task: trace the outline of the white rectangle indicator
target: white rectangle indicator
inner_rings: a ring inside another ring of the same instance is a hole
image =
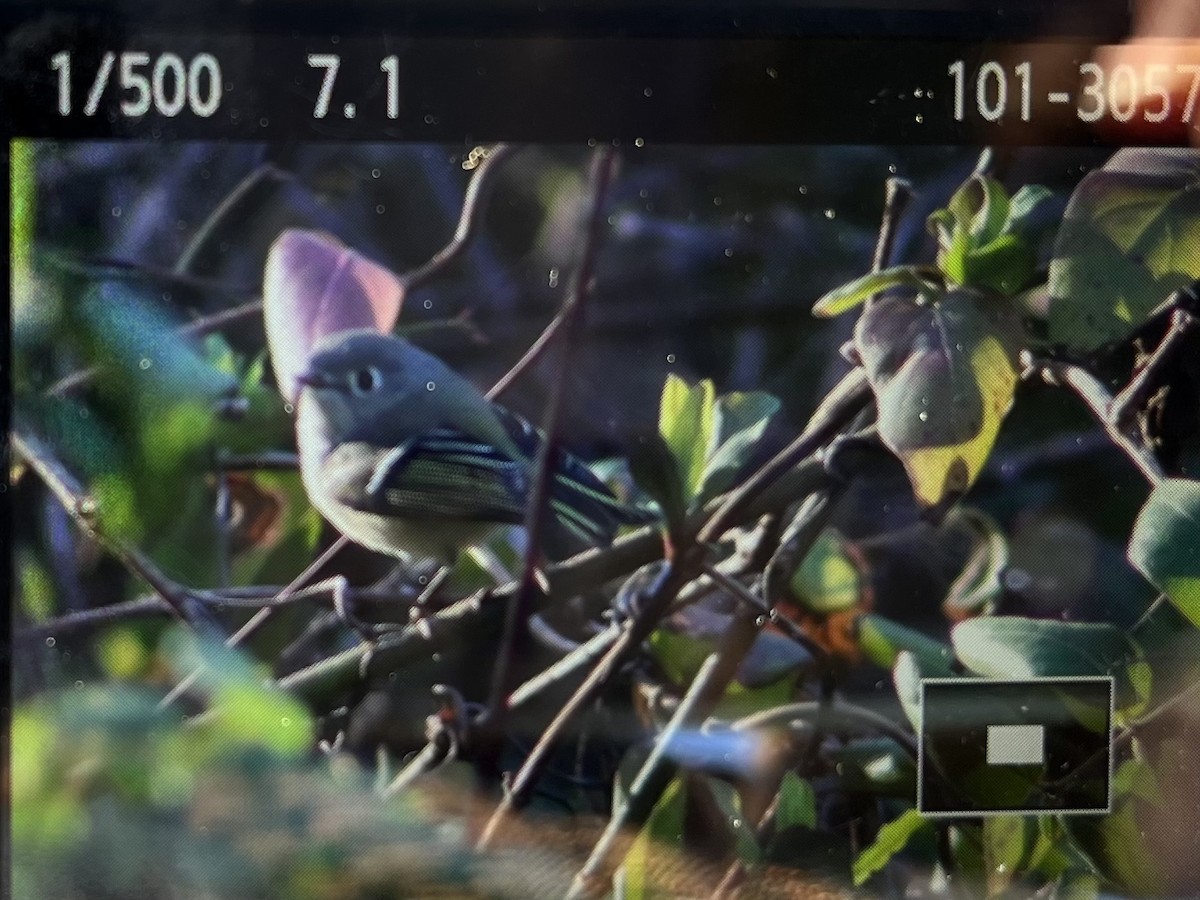
[[[1070,96],[1068,92],[1050,92],[1047,98],[1050,103],[1062,104],[1066,104],[1070,102]]]
[[[1045,760],[1045,728],[1041,725],[993,725],[987,727],[986,759],[989,765],[1042,765]]]

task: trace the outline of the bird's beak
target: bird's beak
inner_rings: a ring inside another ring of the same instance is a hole
[[[330,386],[328,377],[321,373],[307,370],[296,376],[296,382],[300,385],[318,389]]]

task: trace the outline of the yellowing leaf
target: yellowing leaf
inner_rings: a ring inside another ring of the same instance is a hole
[[[878,402],[880,436],[903,462],[918,501],[928,507],[967,490],[984,467],[1015,390],[1021,330],[1011,307],[974,291],[961,289],[946,293],[928,292],[918,298],[886,297],[865,310],[856,327],[855,342]]]

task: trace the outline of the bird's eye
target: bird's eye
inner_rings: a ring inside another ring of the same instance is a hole
[[[355,394],[365,395],[379,388],[382,383],[382,375],[376,367],[372,366],[356,370],[349,375],[351,389]]]

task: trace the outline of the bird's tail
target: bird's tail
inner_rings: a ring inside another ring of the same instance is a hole
[[[591,547],[609,545],[621,526],[653,523],[660,517],[654,511],[622,503],[593,471],[576,457],[559,448],[553,461],[554,479],[548,494],[553,520],[544,537],[543,544],[547,555],[553,558],[564,558]],[[530,458],[535,458],[543,438],[539,431],[524,419],[497,406],[498,414],[517,447]]]

